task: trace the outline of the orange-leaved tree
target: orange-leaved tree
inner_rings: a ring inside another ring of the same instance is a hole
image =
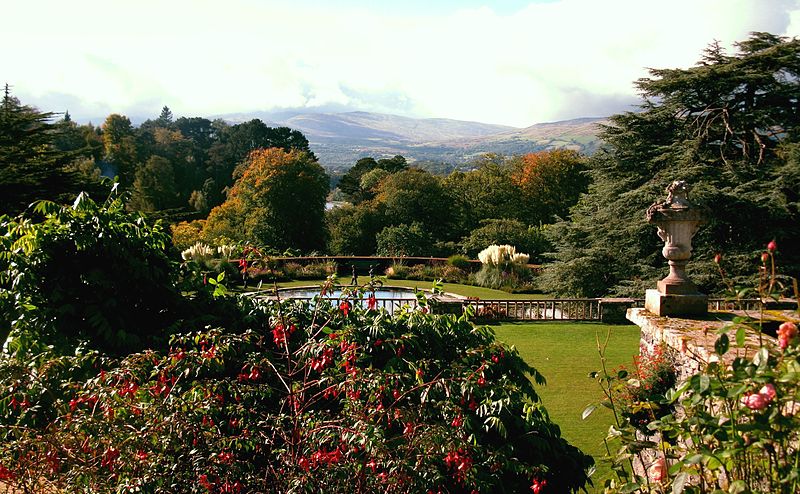
[[[520,211],[528,224],[550,224],[558,217],[566,217],[570,207],[576,203],[581,193],[586,192],[590,179],[586,173],[585,157],[575,151],[566,149],[557,149],[526,154],[514,160],[511,179],[521,192]]]
[[[225,202],[211,211],[204,229],[204,238],[226,237],[233,240],[254,243],[280,250],[291,248],[307,251],[319,249],[325,246],[324,227],[324,208],[330,180],[321,165],[307,152],[296,150],[287,152],[278,148],[252,150],[247,160],[244,171],[229,192]]]

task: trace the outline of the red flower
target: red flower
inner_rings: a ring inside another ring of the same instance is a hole
[[[761,255],[761,260],[763,264],[766,264],[768,262],[769,258],[769,253],[765,252],[764,251]]]
[[[752,393],[754,394],[749,394],[742,398],[743,404],[752,410],[761,410],[767,407],[769,402],[765,396],[759,393]]]
[[[105,467],[109,469],[109,470],[113,470],[115,463],[118,458],[120,454],[119,450],[111,446],[106,449],[101,460],[101,467]]]
[[[403,434],[406,435],[413,433],[414,429],[414,424],[410,422],[407,422],[404,427]]]
[[[340,303],[339,308],[345,317],[347,317],[351,308],[351,307],[350,303],[346,300],[344,300]]]
[[[768,243],[767,248],[769,252],[775,252],[777,248],[777,245],[774,239]]]
[[[199,476],[199,482],[201,486],[210,491],[212,490],[214,486],[211,482],[210,483],[206,474],[203,474]]]
[[[722,259],[722,255],[719,253],[718,253],[714,256],[713,260],[716,264],[720,264],[720,263]]]
[[[531,489],[534,494],[539,494],[542,490],[546,484],[545,480],[534,479],[531,485]]]
[[[289,326],[288,331],[284,326],[284,325],[279,323],[275,327],[272,332],[274,341],[277,346],[283,346],[289,337],[290,338],[293,333],[297,328],[293,325]]]
[[[665,459],[663,457],[657,459],[648,469],[647,473],[651,481],[656,482],[660,482],[664,480],[667,476],[667,471],[668,471]]]
[[[373,293],[368,299],[368,310],[375,310],[377,305],[377,300]]]
[[[463,424],[463,416],[459,415],[455,417],[451,423],[452,427],[453,427],[457,428],[462,426]]]
[[[796,337],[798,333],[797,325],[791,322],[783,322],[779,327],[777,334],[780,348],[784,350],[787,348],[792,339]]]
[[[482,375],[478,378],[477,382],[478,386],[482,387],[485,386],[485,379],[483,375]]]
[[[215,358],[216,354],[216,346],[212,344],[212,345],[207,351],[204,346],[202,348],[201,346],[202,357],[206,359],[211,359]]]
[[[146,461],[148,457],[149,456],[147,452],[139,450],[136,454],[137,459],[141,461]]]
[[[0,481],[5,481],[14,480],[15,476],[13,472],[4,466],[0,464]]]

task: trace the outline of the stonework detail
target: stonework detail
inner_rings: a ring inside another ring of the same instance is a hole
[[[651,205],[646,212],[647,221],[656,226],[658,236],[665,242],[661,253],[668,261],[670,269],[668,276],[658,282],[656,290],[648,290],[646,294],[646,308],[657,315],[697,315],[707,312],[707,297],[699,292],[696,286],[687,276],[685,267],[692,254],[692,238],[705,221],[703,211],[688,200],[689,186],[685,181],[679,180],[672,183],[666,190],[667,196],[666,200]]]

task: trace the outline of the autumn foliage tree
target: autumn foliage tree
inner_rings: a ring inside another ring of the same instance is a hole
[[[234,240],[254,242],[280,250],[295,248],[305,251],[320,249],[325,245],[324,212],[329,183],[328,177],[319,163],[307,152],[295,150],[287,151],[276,148],[255,150],[249,156],[241,176],[230,191],[225,202],[211,211],[203,233],[208,238],[226,237]]]
[[[569,211],[569,207],[576,203],[581,193],[586,192],[590,180],[586,172],[586,158],[575,151],[566,149],[556,149],[523,155],[514,161],[514,168],[511,174],[511,180],[517,187],[520,193],[520,212],[528,224],[550,224],[558,217],[565,217]]]

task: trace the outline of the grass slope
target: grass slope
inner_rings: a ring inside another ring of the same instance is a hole
[[[536,388],[553,421],[559,425],[565,438],[585,452],[596,458],[597,471],[593,477],[596,492],[602,492],[603,481],[611,474],[610,469],[599,459],[606,453],[603,441],[613,420],[610,410],[601,407],[585,420],[580,419],[582,412],[587,404],[601,401],[601,392],[595,380],[588,378],[588,372],[601,369],[596,343],[596,334],[602,339],[611,331],[606,357],[609,370],[622,364],[629,366],[638,351],[640,330],[636,325],[607,325],[595,323],[558,322],[550,323],[504,323],[494,327],[498,340],[516,346],[523,358],[545,376],[548,385]]]

